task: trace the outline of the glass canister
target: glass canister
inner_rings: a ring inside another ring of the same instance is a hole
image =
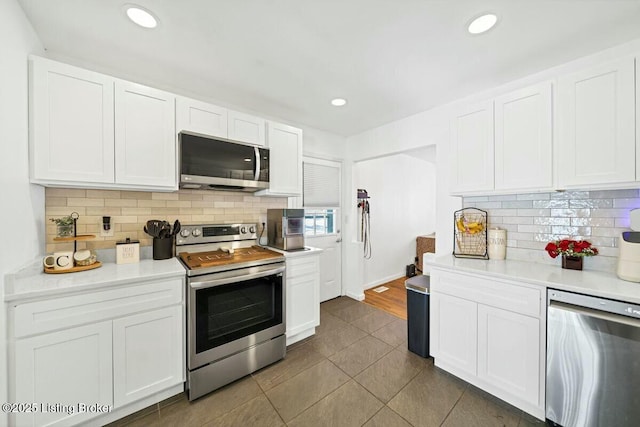
[[[506,257],[506,243],[507,245],[506,231],[505,229],[495,228],[490,228],[488,231],[488,251],[489,259],[496,260],[504,260]]]

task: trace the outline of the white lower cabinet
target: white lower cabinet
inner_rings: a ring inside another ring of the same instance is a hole
[[[544,419],[545,319],[542,289],[465,274],[433,269],[431,275],[430,347],[437,366],[539,418]]]
[[[320,307],[319,290],[320,286],[319,273],[319,251],[302,256],[286,257],[286,326],[287,346],[316,333],[315,328],[320,324]]]
[[[182,306],[173,306],[154,311],[114,320],[113,325],[113,349],[114,405],[119,406],[127,404],[176,384],[182,382],[184,368],[182,334],[180,328],[182,317]]]
[[[17,340],[15,347],[15,366],[16,386],[14,403],[33,403],[37,405],[36,410],[32,412],[17,412],[15,422],[16,426],[66,426],[81,423],[97,415],[94,413],[78,411],[78,403],[109,405],[113,405],[112,366],[112,322],[101,322],[43,335]]]
[[[431,298],[431,308],[439,321],[433,326],[436,326],[432,332],[437,343],[438,355],[454,366],[472,375],[477,375],[477,357],[476,346],[478,329],[477,314],[478,309],[476,303],[459,298],[444,294],[434,294]]]
[[[106,286],[103,290],[33,302],[15,303],[10,309],[13,342],[12,367],[13,372],[11,401],[19,403],[38,403],[37,411],[16,413],[10,423],[16,426],[68,426],[96,422],[95,418],[117,411],[123,416],[142,408],[129,405],[144,399],[157,399],[142,406],[147,406],[167,397],[156,397],[184,383],[184,329],[183,278],[174,278],[119,287]],[[96,410],[80,405],[101,405]],[[25,322],[30,312],[35,322]]]
[[[478,377],[510,393],[536,405],[540,404],[539,400],[540,354],[540,320],[531,317],[492,307],[478,305],[478,340],[477,359]]]

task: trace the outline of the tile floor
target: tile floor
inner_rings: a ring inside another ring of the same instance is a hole
[[[418,426],[512,426],[516,427],[543,425],[540,421],[435,367],[432,359],[423,359],[407,350],[406,321],[363,303],[342,297],[321,304],[321,323],[313,337],[289,347],[285,359],[191,403],[183,395],[155,405],[113,424],[119,426],[316,426],[362,426],[373,427]]]

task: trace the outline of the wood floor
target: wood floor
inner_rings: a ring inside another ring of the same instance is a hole
[[[407,278],[403,276],[387,283],[365,290],[365,303],[385,311],[396,316],[406,320],[407,318],[407,297],[404,283]],[[381,286],[389,287],[389,290],[379,293],[372,290]]]

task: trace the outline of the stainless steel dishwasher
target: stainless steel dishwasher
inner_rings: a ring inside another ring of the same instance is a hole
[[[619,426],[640,426],[640,306],[617,301],[548,289],[546,404],[546,416],[548,420],[565,427]]]

